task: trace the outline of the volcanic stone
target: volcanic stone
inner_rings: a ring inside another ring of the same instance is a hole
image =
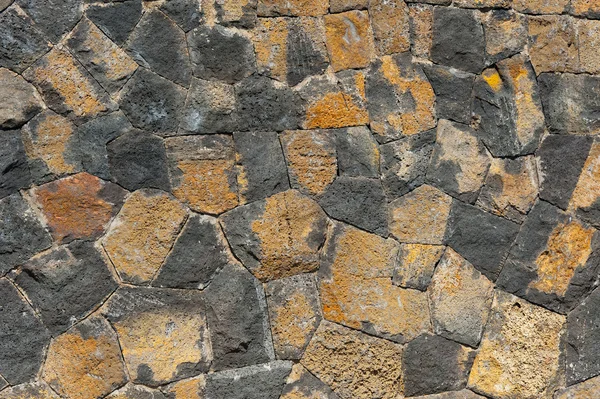
[[[137,385],[129,383],[123,387],[115,391],[106,397],[112,399],[166,399],[165,395],[161,391],[149,388],[142,385]]]
[[[38,382],[27,383],[9,387],[0,392],[0,399],[21,399],[25,398],[30,399],[59,399],[60,397],[53,392],[43,381]]]
[[[280,399],[338,399],[338,396],[324,383],[314,376],[299,363],[293,365],[293,367],[285,385]]]
[[[96,25],[113,41],[118,45],[125,43],[131,32],[135,27],[139,21],[142,15],[142,0],[126,0],[124,1],[112,2],[97,4],[90,4],[86,10],[86,16]]]
[[[21,189],[29,187],[31,183],[31,174],[29,168],[28,161],[23,143],[20,130],[12,130],[10,131],[1,131],[0,138],[0,198],[16,193]]]
[[[585,380],[600,374],[600,353],[596,344],[600,338],[600,316],[597,311],[600,301],[600,290],[597,289],[567,316],[567,338],[566,361],[567,368],[566,373],[567,385],[571,385]]]
[[[367,127],[362,126],[360,127],[351,127],[344,129],[337,129],[331,132],[335,138],[335,142],[339,174],[343,176],[379,178],[379,170],[380,154],[378,146],[371,133]]]
[[[14,129],[20,127],[42,110],[43,103],[35,88],[20,76],[6,69],[0,68],[0,84],[3,88],[0,94],[0,129]]]
[[[217,81],[210,81],[193,78],[189,92],[186,100],[184,114],[181,123],[181,127],[184,131],[194,133],[225,133],[237,130],[238,118],[236,111],[236,99],[233,86]]]
[[[401,244],[397,263],[392,278],[393,284],[406,288],[413,288],[424,292],[430,284],[436,265],[444,253],[444,247],[439,245],[417,244]]]
[[[600,202],[598,197],[600,177],[599,178],[600,168],[600,145],[596,140],[592,145],[587,159],[584,165],[578,181],[569,203],[569,209],[574,210],[581,219],[593,225],[597,228],[600,227]]]
[[[408,51],[410,47],[409,22],[409,9],[405,2],[389,2],[385,0],[377,0],[369,2],[369,10],[376,46],[379,54],[384,55]]]
[[[529,54],[535,71],[538,75],[543,72],[576,72],[578,69],[579,57],[578,53],[577,34],[574,21],[571,17],[559,15],[542,15],[528,18],[528,32],[531,39],[530,42]],[[557,0],[560,1],[567,3],[565,0]]]
[[[330,14],[325,16],[326,40],[327,47],[332,68],[337,72],[341,70],[363,68],[367,66],[375,56],[375,48],[373,35],[368,12],[364,11],[353,10],[338,14]]]
[[[160,10],[164,12],[167,16],[177,23],[177,24],[185,33],[199,26],[203,15],[201,9],[201,2],[196,0],[168,0],[159,6]]]
[[[297,16],[318,16],[327,14],[329,6],[329,0],[258,0],[258,16],[278,16],[282,15]]]
[[[58,2],[47,0],[16,0],[16,4],[29,15],[34,22],[37,29],[41,32],[53,43],[58,43],[62,37],[74,27],[81,18],[83,9],[83,0],[66,0]]]
[[[572,386],[558,390],[555,394],[555,399],[594,399],[594,397],[600,390],[600,376],[598,376]]]
[[[495,9],[483,15],[482,19],[485,38],[486,64],[491,64],[519,53],[524,49],[528,42],[528,36],[527,21],[526,17],[511,10]]]
[[[424,71],[435,92],[436,102],[436,113],[438,118],[443,119],[447,119],[465,124],[469,124],[472,116],[471,101],[475,75],[454,69],[436,65],[426,66]]]
[[[33,26],[33,22],[30,17],[19,12],[13,7],[6,10],[0,14],[0,66],[8,68],[19,73],[26,69],[44,54],[50,50],[50,46],[47,40],[41,32]]]

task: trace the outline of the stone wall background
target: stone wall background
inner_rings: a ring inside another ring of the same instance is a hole
[[[0,0],[0,398],[257,399],[269,398],[594,399],[600,398],[600,142],[600,0],[183,0]]]

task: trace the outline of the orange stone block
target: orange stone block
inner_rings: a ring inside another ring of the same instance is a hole
[[[326,36],[326,42],[331,64],[334,70],[337,71],[347,69],[367,67],[375,55],[375,50],[373,34],[369,18],[369,14],[365,11],[358,11],[354,10],[338,14],[332,14],[325,16]]]

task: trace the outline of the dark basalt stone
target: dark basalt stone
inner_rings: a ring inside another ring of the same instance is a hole
[[[0,198],[16,193],[21,189],[29,187],[31,183],[31,175],[27,158],[21,136],[21,130],[0,131]]]
[[[20,14],[13,8],[9,8],[0,15],[0,66],[8,68],[19,73],[26,69],[44,54],[50,50],[50,46],[42,33],[34,26],[31,19]]]
[[[99,5],[91,4],[86,10],[86,16],[96,25],[113,41],[119,45],[123,44],[128,38],[130,34],[142,16],[142,0],[126,0],[111,2],[107,4]]]

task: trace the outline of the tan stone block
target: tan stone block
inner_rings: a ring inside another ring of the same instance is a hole
[[[384,55],[408,51],[410,48],[410,40],[409,11],[408,7],[404,1],[396,1],[392,2],[385,0],[372,0],[369,5],[369,10],[376,46],[380,55]]]
[[[135,385],[130,383],[125,386],[115,391],[105,398],[114,399],[163,399],[164,395],[160,391],[146,387],[142,385]]]
[[[577,23],[578,38],[579,54],[579,71],[592,74],[596,74],[600,73],[600,21],[596,20],[578,20]]]
[[[181,380],[166,386],[163,391],[169,396],[167,397],[174,399],[205,399],[206,376],[201,375],[187,379]]]
[[[0,399],[59,399],[60,397],[53,392],[43,381],[39,382],[35,382],[22,384],[6,388],[0,392]]]
[[[338,13],[354,9],[367,9],[369,2],[369,0],[330,0],[330,13]]]
[[[598,18],[600,15],[600,1],[596,0],[570,0],[570,12],[574,15],[578,16],[582,16],[590,18]]]
[[[556,392],[554,399],[596,399],[600,391],[600,376],[585,381],[567,388],[563,388]]]
[[[574,19],[568,16],[545,15],[545,16],[529,17],[529,27],[530,45],[529,54],[535,71],[538,75],[543,72],[575,72],[579,69],[578,60],[577,35],[575,27]]]
[[[429,330],[430,324],[426,294],[416,290],[403,289],[392,284],[392,276],[397,258],[399,247],[398,243],[391,239],[385,239],[344,224],[336,224],[330,231],[324,251],[327,255],[319,271],[321,299],[324,317],[328,320],[399,342],[411,340],[423,332]]]
[[[394,272],[393,279],[394,284],[398,285],[405,288],[411,288],[421,290],[426,290],[430,282],[436,266],[444,252],[444,247],[440,245],[414,244],[401,244],[397,265]]]
[[[329,0],[258,0],[258,16],[320,16],[328,13],[329,5]]]
[[[537,14],[560,14],[564,12],[567,8],[570,0],[512,0],[512,5],[515,10],[522,13]]]
[[[58,393],[69,398],[95,398],[104,396],[125,383],[127,379],[116,334],[105,319],[93,315],[91,318],[75,326],[52,341],[49,348],[43,372],[43,379]]]
[[[401,369],[402,347],[387,340],[376,338],[330,322],[323,321],[309,345],[301,362],[310,372],[333,389],[340,399],[368,398],[395,399],[399,397],[402,390]]]
[[[337,160],[335,147],[329,132],[321,130],[299,130],[297,131],[285,131],[281,137],[284,152],[287,160],[290,179],[293,187],[312,195],[317,195],[322,194],[325,190],[335,179],[337,175]]]
[[[410,4],[409,9],[410,35],[411,51],[414,56],[429,59],[431,50],[433,43],[433,7],[428,4]]]
[[[373,33],[369,19],[369,14],[364,11],[353,10],[339,14],[332,14],[325,16],[326,38],[327,47],[331,64],[334,70],[338,71],[346,69],[361,68],[368,66],[375,55]]]
[[[448,216],[449,216],[452,198],[439,190],[431,186],[423,185],[402,197],[394,201],[390,205],[390,231],[395,238],[404,243],[429,244],[442,244],[444,238]]]
[[[527,43],[528,39],[527,18],[522,15],[511,11],[495,10],[484,14],[482,20],[484,28],[486,53],[488,57],[488,62],[492,62],[497,60],[506,56],[510,56],[523,50]]]
[[[123,281],[136,284],[149,282],[153,278],[165,259],[186,217],[186,209],[171,196],[159,190],[149,189],[143,189],[135,192],[127,199],[118,215],[111,225],[107,234],[103,241],[103,245]]]
[[[468,384],[477,392],[500,399],[520,398],[525,399],[550,399],[561,381],[561,342],[565,317],[528,303],[512,295],[497,290],[493,303],[492,312],[480,348],[473,365]]]
[[[458,7],[465,8],[507,8],[511,6],[513,0],[454,0],[453,5]]]
[[[231,136],[219,135],[199,135],[175,137],[166,139],[165,144],[171,175],[173,194],[180,200],[188,204],[193,211],[212,214],[219,214],[235,207],[239,203],[235,162],[235,153],[233,140]]]

